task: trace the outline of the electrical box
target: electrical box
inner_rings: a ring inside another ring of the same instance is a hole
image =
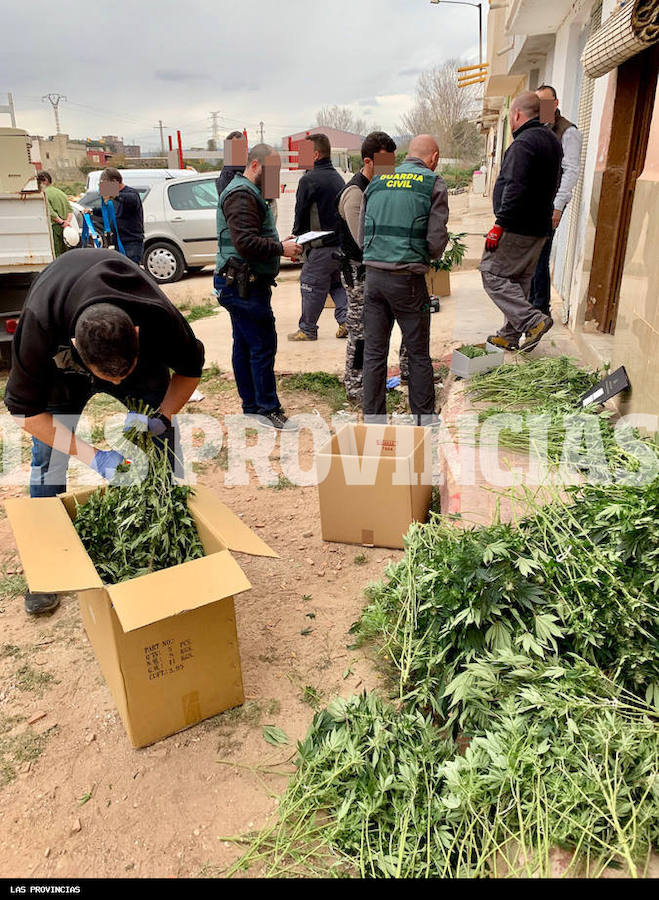
[[[0,131],[0,193],[11,193],[38,190],[35,167],[30,161],[29,148],[29,137],[27,132],[21,129],[2,127]]]

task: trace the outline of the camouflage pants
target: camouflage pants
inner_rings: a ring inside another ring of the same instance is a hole
[[[364,332],[363,312],[364,306],[365,273],[364,267],[350,262],[350,266],[352,285],[350,285],[343,272],[341,277],[348,297],[348,310],[345,322],[348,332],[346,351],[346,365],[344,379],[344,384],[348,401],[353,404],[361,406],[363,398],[362,380],[363,376]],[[401,340],[400,353],[400,373],[402,381],[407,381],[409,372],[407,348]]]

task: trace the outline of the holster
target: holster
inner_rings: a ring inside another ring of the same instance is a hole
[[[248,263],[242,261],[235,257],[231,257],[224,268],[220,273],[225,279],[227,287],[236,287],[240,299],[248,299],[252,284],[256,281],[256,277],[250,270]]]

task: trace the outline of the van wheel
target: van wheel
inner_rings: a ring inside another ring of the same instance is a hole
[[[176,246],[165,241],[156,241],[147,247],[144,257],[144,266],[151,276],[159,283],[164,284],[178,281],[182,277],[185,267],[184,259],[180,251]]]

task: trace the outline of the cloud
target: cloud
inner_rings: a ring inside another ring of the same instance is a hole
[[[400,77],[415,77],[421,74],[424,69],[417,67],[407,67],[399,70],[397,75]]]
[[[203,79],[205,76],[199,73],[186,72],[181,70],[171,69],[160,69],[155,71],[155,78],[159,80],[173,82],[183,82]]]

